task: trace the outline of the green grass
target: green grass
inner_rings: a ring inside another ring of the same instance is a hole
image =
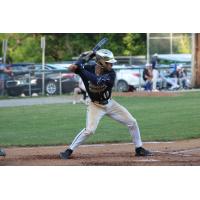
[[[86,107],[81,104],[74,105],[70,104],[55,104],[53,105],[43,105],[19,107],[0,108],[0,146],[27,146],[48,145],[69,144],[78,132],[85,127],[85,123]],[[200,92],[189,92],[187,93],[182,93],[178,96],[164,97],[155,97],[151,96],[145,97],[115,97],[114,99],[127,108],[137,120],[140,128],[143,141],[165,141],[186,139],[193,138],[200,138]],[[104,117],[97,128],[96,134],[89,138],[88,143],[117,142],[130,142],[131,140],[130,136],[126,127],[118,123],[107,117]]]

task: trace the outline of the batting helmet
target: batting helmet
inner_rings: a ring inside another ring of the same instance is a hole
[[[114,58],[114,56],[112,52],[106,49],[101,49],[97,51],[96,54],[96,60],[97,64],[98,64],[104,67],[106,66],[106,63],[111,63],[113,64],[117,62]]]

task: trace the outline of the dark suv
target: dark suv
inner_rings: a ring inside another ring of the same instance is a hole
[[[77,87],[78,83],[78,77],[76,74],[67,72],[66,68],[62,67],[61,67],[57,64],[48,64],[46,65],[45,66],[45,93],[52,95],[62,93],[68,93],[73,92],[74,88]],[[35,73],[37,85],[40,88],[42,88],[42,73],[38,73],[38,71],[36,75]],[[43,69],[41,65],[36,65],[36,71]]]
[[[29,93],[29,89],[30,87],[33,94],[33,92],[37,92],[39,91],[36,86],[36,80],[33,75],[32,73],[28,73],[34,68],[34,65],[30,63],[31,64],[24,63],[20,64],[12,64],[11,69],[12,67],[13,72],[13,76],[8,77],[5,81],[5,88],[7,92],[8,95],[13,96],[17,96],[23,93],[27,94]]]
[[[28,64],[13,64],[12,67],[14,74],[14,76],[7,80],[5,86],[6,84],[6,88],[8,95],[15,96],[21,95],[23,93],[26,95],[30,95],[33,93],[41,93],[42,91],[42,76],[43,72],[42,69],[42,65]],[[77,76],[73,73],[66,73],[66,70],[57,68],[55,66],[49,65],[45,65],[45,93],[49,95],[59,94],[60,92],[65,93],[67,93],[72,92],[77,85],[78,84],[78,80]]]

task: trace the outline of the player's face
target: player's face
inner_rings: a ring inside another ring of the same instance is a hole
[[[109,72],[112,68],[113,64],[111,63],[106,63],[106,67],[105,67]]]

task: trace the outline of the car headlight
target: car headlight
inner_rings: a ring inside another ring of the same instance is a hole
[[[21,83],[20,79],[19,81],[18,79],[16,82],[16,85],[20,85]]]
[[[17,85],[22,85],[26,84],[26,80],[17,80]]]
[[[37,82],[37,80],[36,79],[32,79],[31,82],[31,84],[36,84]]]

